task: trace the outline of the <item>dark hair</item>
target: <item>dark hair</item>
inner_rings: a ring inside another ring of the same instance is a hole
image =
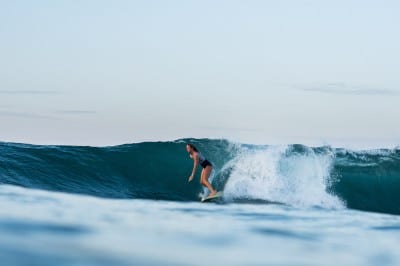
[[[187,143],[187,146],[191,147],[195,152],[198,152],[198,149],[191,143]]]

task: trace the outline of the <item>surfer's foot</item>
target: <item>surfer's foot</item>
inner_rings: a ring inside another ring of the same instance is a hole
[[[214,191],[210,193],[209,196],[210,197],[215,196],[217,192],[218,191]]]

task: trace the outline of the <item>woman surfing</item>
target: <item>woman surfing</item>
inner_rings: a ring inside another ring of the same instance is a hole
[[[188,180],[189,182],[193,180],[195,174],[198,166],[200,164],[202,168],[203,168],[201,173],[200,184],[206,187],[210,190],[210,194],[209,197],[215,196],[217,192],[214,189],[208,180],[211,174],[213,167],[211,163],[203,156],[193,144],[190,143],[186,145],[186,149],[190,156],[194,161],[194,165],[192,173]]]

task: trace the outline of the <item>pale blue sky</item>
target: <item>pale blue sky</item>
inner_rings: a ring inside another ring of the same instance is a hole
[[[165,140],[183,137],[222,137],[245,142],[266,143],[292,142],[325,143],[400,143],[400,48],[400,1],[326,1],[322,0],[308,1],[188,1],[0,1],[0,140],[36,143],[106,145],[147,140]]]

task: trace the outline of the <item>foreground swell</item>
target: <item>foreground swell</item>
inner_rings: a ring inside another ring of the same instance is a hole
[[[197,178],[193,183],[187,183],[187,178],[191,171],[192,162],[185,152],[185,145],[187,141],[193,142],[214,163],[213,185],[219,190],[224,189],[224,198],[227,202],[245,200],[249,202],[258,200],[278,202],[298,206],[317,206],[327,208],[339,208],[346,207],[364,210],[400,214],[400,150],[381,150],[356,152],[343,149],[335,149],[328,147],[311,148],[303,145],[263,146],[235,144],[225,140],[192,139],[170,142],[152,142],[106,147],[47,146],[5,143],[0,143],[0,183],[62,192],[86,194],[110,198],[134,198],[191,201],[197,201],[202,190]]]

